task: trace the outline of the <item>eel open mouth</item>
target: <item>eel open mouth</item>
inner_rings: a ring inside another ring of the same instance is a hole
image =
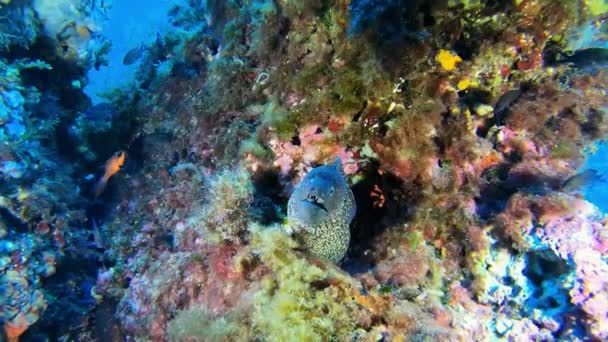
[[[324,200],[314,195],[308,195],[303,201],[311,204],[325,211],[326,212],[328,211],[324,204]]]

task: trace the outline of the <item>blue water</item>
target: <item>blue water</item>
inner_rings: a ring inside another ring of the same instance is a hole
[[[593,154],[589,154],[588,159],[584,167],[586,169],[597,169],[604,177],[607,182],[597,182],[588,186],[583,189],[583,193],[586,198],[600,208],[604,213],[608,213],[608,159],[606,159],[608,152],[608,143],[601,143],[597,145],[598,149]],[[581,49],[595,47],[608,48],[608,42],[595,39],[598,33],[597,26],[591,24],[580,30],[578,38],[570,44],[572,49]]]
[[[586,198],[600,208],[604,213],[608,213],[608,160],[606,157],[608,154],[608,143],[603,143],[598,145],[598,150],[593,154],[589,155],[585,168],[590,168],[598,170],[602,174],[605,179],[603,182],[597,182],[589,186],[584,189],[584,194]]]
[[[140,0],[130,0],[128,1],[114,1],[108,15],[110,19],[104,23],[102,34],[112,42],[112,48],[107,56],[109,64],[97,70],[92,69],[89,73],[89,82],[84,89],[86,94],[90,96],[94,104],[101,102],[103,94],[115,88],[133,87],[133,78],[139,62],[129,65],[122,65],[123,57],[131,49],[137,47],[142,43],[149,45],[155,41],[157,33],[163,34],[172,28],[167,18],[167,12],[172,6],[182,4],[180,0],[156,0],[152,1]]]

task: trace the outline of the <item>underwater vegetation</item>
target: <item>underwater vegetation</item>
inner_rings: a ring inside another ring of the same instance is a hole
[[[582,169],[588,154],[608,135],[608,75],[606,47],[608,4],[602,0],[425,1],[409,0],[306,0],[191,1],[175,5],[167,15],[175,28],[148,46],[137,42],[118,63],[137,65],[136,77],[129,89],[116,89],[104,95],[104,102],[93,105],[83,91],[89,69],[103,67],[110,44],[100,28],[110,5],[104,1],[0,1],[0,320],[6,340],[303,341],[561,341],[608,340],[608,218],[580,194],[582,188],[605,183],[607,170]]]

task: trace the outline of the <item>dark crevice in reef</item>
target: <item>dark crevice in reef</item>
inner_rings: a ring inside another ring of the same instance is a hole
[[[125,337],[120,328],[120,322],[116,319],[115,314],[116,307],[118,303],[114,300],[110,299],[106,299],[95,308],[92,315],[94,336],[96,341],[124,341]]]
[[[422,42],[429,38],[429,33],[426,29],[431,27],[436,21],[432,12],[436,2],[403,0],[391,1],[374,1],[361,0],[350,2],[349,8],[351,19],[349,34],[352,38],[362,38],[372,45],[386,72],[392,72],[399,69],[404,57],[412,50],[423,49]]]
[[[487,183],[480,185],[479,195],[475,198],[476,202],[476,213],[482,219],[489,219],[504,209],[508,200],[516,191],[516,189],[509,185],[507,181],[508,173],[512,165],[505,163],[496,166],[485,171],[481,178],[481,179]]]
[[[265,225],[269,225],[275,223],[280,223],[282,218],[286,216],[287,198],[282,195],[281,191],[282,187],[280,183],[278,173],[274,170],[267,169],[255,174],[253,180],[254,189],[253,200],[248,210],[248,213],[251,219]]]
[[[74,246],[73,249],[81,249],[67,256],[58,266],[56,274],[43,280],[44,287],[52,296],[47,296],[48,306],[45,315],[27,334],[25,340],[37,341],[38,331],[43,333],[49,338],[46,340],[58,340],[65,331],[57,328],[57,323],[61,322],[62,327],[74,327],[82,324],[82,317],[87,315],[89,309],[96,305],[94,299],[90,296],[91,290],[95,283],[97,272],[102,265],[96,253],[87,253],[86,250],[91,248],[86,246]]]
[[[52,70],[33,68],[22,70],[21,75],[24,84],[28,86],[34,86],[41,91],[52,91],[53,95],[59,99],[59,104],[66,108],[82,110],[90,105],[90,101],[81,89],[72,85],[73,81],[82,79],[86,73],[85,69],[80,67],[76,64],[66,60],[57,55],[57,49],[56,42],[49,37],[41,36],[27,49],[14,46],[6,57],[10,62],[22,58],[28,58],[32,60],[41,60],[52,66]]]
[[[510,171],[516,163],[502,163],[488,169],[483,173],[481,179],[482,183],[479,186],[479,194],[475,196],[476,206],[476,214],[483,220],[490,219],[503,210],[511,196],[519,192],[540,195],[546,194],[553,190],[559,189],[562,180],[533,172],[525,172],[519,171],[516,173]]]
[[[71,128],[74,123],[74,119],[64,118],[56,127],[54,133],[54,139],[56,142],[56,147],[57,153],[63,157],[68,160],[76,160],[81,159],[81,155],[78,150],[78,146],[79,142],[75,135],[70,132]]]
[[[350,247],[343,265],[344,269],[350,269],[356,263],[360,262],[367,263],[369,253],[374,247],[374,240],[389,228],[407,222],[410,218],[410,214],[421,198],[418,188],[415,183],[404,183],[402,179],[387,172],[379,173],[377,164],[372,164],[365,170],[366,178],[356,184],[351,188],[355,197],[357,205],[357,213],[351,225],[351,238]]]
[[[0,208],[0,223],[6,226],[10,227],[14,229],[18,232],[25,232],[29,230],[27,224],[16,217],[6,208]]]
[[[550,249],[543,249],[526,253],[527,263],[526,267],[523,271],[523,275],[527,277],[534,286],[534,290],[530,297],[526,302],[527,306],[524,310],[528,310],[528,307],[547,312],[551,312],[560,313],[564,318],[564,325],[553,333],[559,337],[570,337],[575,330],[580,334],[584,329],[576,318],[584,314],[580,309],[570,305],[570,298],[567,290],[558,284],[564,281],[561,278],[567,277],[572,270],[570,266]]]
[[[536,285],[540,285],[548,278],[556,278],[566,274],[570,271],[569,267],[566,262],[562,260],[552,251],[548,249],[535,251],[527,253],[528,264],[523,273],[529,279]]]

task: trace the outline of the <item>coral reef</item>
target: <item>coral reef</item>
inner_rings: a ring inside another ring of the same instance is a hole
[[[106,102],[93,106],[82,92],[86,70],[102,65],[109,45],[96,27],[107,13],[104,2],[38,1],[3,3],[0,9],[0,297],[0,320],[7,338],[74,340],[273,341],[564,340],[608,340],[608,233],[606,216],[580,195],[580,187],[601,184],[603,171],[581,170],[592,144],[608,137],[608,74],[605,48],[601,47],[608,11],[605,1],[402,1],[193,1],[174,7],[168,15],[175,29],[158,38],[142,57],[133,87],[108,93]],[[320,219],[336,236],[301,236]],[[580,38],[581,32],[591,32],[592,38]],[[304,198],[311,207],[297,205]]]
[[[102,60],[106,44],[101,36],[88,31],[78,25],[94,25],[92,17],[103,14],[87,4],[59,18],[57,14],[43,11],[43,2],[5,2],[0,9],[0,52],[0,193],[0,264],[0,322],[8,339],[15,342],[21,336],[32,338],[41,332],[52,338],[61,336],[86,322],[95,304],[93,298],[81,297],[93,281],[102,258],[102,253],[91,241],[91,232],[87,227],[88,198],[81,179],[93,166],[74,157],[78,153],[63,133],[74,119],[73,113],[88,106],[89,102],[81,89],[86,70]],[[47,31],[50,20],[59,20],[55,31]],[[70,34],[75,40],[69,43],[66,29],[77,30]],[[79,24],[73,27],[75,19]]]
[[[183,74],[176,70],[153,81],[157,96],[139,99],[138,110],[150,113],[143,121],[145,140],[163,148],[149,147],[144,175],[161,174],[162,184],[130,186],[122,191],[131,198],[144,198],[117,210],[113,223],[145,249],[134,250],[128,239],[114,243],[113,254],[119,270],[102,290],[106,296],[120,299],[118,314],[128,335],[179,340],[221,340],[228,337],[245,340],[402,339],[560,339],[569,336],[605,338],[601,295],[602,281],[595,278],[605,267],[603,244],[602,215],[571,193],[578,185],[565,186],[584,160],[584,147],[606,136],[605,105],[606,72],[598,70],[590,72],[576,65],[549,61],[552,49],[566,50],[571,31],[594,15],[588,6],[580,8],[579,18],[570,10],[580,4],[534,1],[492,6],[483,2],[387,2],[359,1],[329,4],[258,1],[246,6],[210,3],[207,8],[193,7],[191,12],[209,11],[211,25],[191,29],[219,40],[217,51],[211,40],[199,40],[197,51],[187,48],[197,35],[181,36],[184,53],[218,51],[209,60],[197,60],[197,73]],[[312,169],[340,157],[360,210],[351,225],[351,240],[344,260],[335,266],[308,254],[301,240],[288,238],[289,222],[281,223],[288,197]],[[120,217],[126,211],[141,218],[142,233],[130,228]],[[561,234],[579,236],[583,249],[567,244]],[[172,263],[172,271],[159,274],[160,264]],[[132,276],[126,293],[117,287]],[[575,233],[567,227],[589,227]]]
[[[45,117],[29,109],[41,102],[41,95],[37,88],[25,85],[20,75],[31,68],[48,70],[52,67],[45,62],[20,59],[12,63],[3,60],[0,65],[1,69],[0,82],[5,90],[0,97],[4,117],[0,131],[2,138],[2,176],[1,219],[2,231],[0,238],[2,265],[2,302],[7,304],[1,315],[3,324],[22,327],[24,331],[37,321],[47,302],[41,291],[42,278],[52,277],[56,271],[56,263],[62,259],[76,257],[87,251],[74,249],[85,240],[89,232],[74,230],[85,220],[82,194],[72,191],[76,187],[71,175],[73,169],[68,165],[58,166],[62,161],[53,146],[52,136],[61,118],[57,116]]]

